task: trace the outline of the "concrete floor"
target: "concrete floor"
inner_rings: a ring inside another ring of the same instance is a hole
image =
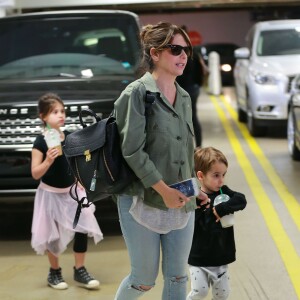
[[[199,114],[203,130],[203,146],[215,146],[225,153],[229,161],[227,184],[234,189],[242,192],[247,196],[248,204],[245,210],[235,215],[235,229],[237,252],[237,261],[230,265],[231,291],[229,300],[267,300],[293,300],[300,299],[299,252],[300,247],[299,222],[299,188],[300,162],[294,162],[289,157],[286,138],[277,130],[269,133],[267,137],[252,139],[243,126],[235,121],[235,98],[231,88],[225,88],[222,97],[212,97],[203,92],[199,100]],[[99,220],[105,236],[103,241],[96,245],[90,243],[86,263],[88,269],[101,283],[101,288],[96,291],[90,291],[77,287],[72,278],[73,257],[71,247],[60,257],[64,277],[70,288],[63,291],[54,290],[46,286],[48,263],[46,256],[36,256],[30,246],[30,230],[31,214],[30,209],[24,217],[12,213],[0,214],[0,221],[0,296],[0,300],[78,300],[90,300],[95,299],[112,300],[120,282],[129,270],[129,263],[125,245],[116,222],[102,224]],[[142,298],[146,300],[161,300],[162,280],[160,271],[156,287]]]

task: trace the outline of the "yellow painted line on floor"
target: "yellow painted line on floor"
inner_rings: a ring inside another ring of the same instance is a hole
[[[209,96],[215,108],[224,128],[237,159],[244,173],[246,179],[256,201],[262,213],[264,219],[272,237],[279,251],[297,295],[300,300],[300,287],[299,283],[300,277],[300,260],[296,251],[292,243],[284,229],[281,223],[278,215],[271,201],[260,182],[250,162],[244,152],[239,141],[226,116],[215,96]]]
[[[266,157],[256,141],[250,134],[245,124],[238,122],[237,112],[231,106],[223,95],[219,97],[225,105],[227,110],[238,127],[244,138],[255,156],[264,170],[267,176],[288,210],[291,216],[299,231],[300,231],[300,206],[295,197],[289,192],[287,187],[280,178],[272,165]],[[287,155],[289,155],[288,150],[287,151]]]

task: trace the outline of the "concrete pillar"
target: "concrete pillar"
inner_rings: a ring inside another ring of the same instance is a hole
[[[0,6],[0,18],[7,16],[6,15],[6,9],[5,8],[1,8]]]
[[[214,51],[213,51],[209,53],[208,60],[209,75],[208,80],[208,90],[210,94],[216,95],[220,95],[221,93],[222,88],[221,79],[220,58],[218,53]]]

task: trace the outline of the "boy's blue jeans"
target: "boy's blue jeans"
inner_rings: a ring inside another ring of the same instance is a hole
[[[132,196],[124,195],[118,195],[118,208],[121,227],[130,257],[131,265],[131,273],[125,277],[119,287],[114,300],[130,300],[137,299],[142,296],[145,291],[139,286],[146,286],[153,287],[159,271],[160,251],[161,247],[162,259],[162,269],[164,281],[162,300],[186,300],[186,287],[188,279],[187,274],[187,262],[192,242],[194,223],[194,212],[192,213],[187,225],[184,229],[174,230],[166,234],[160,234],[152,231],[141,225],[135,221],[129,212],[132,202]]]

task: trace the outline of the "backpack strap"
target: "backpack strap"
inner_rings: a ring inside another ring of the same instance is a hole
[[[82,208],[88,207],[93,203],[88,201],[87,197],[82,197],[80,200],[77,191],[78,186],[78,182],[77,178],[75,182],[71,187],[69,193],[72,198],[78,203],[74,219],[73,224],[73,230],[76,227],[81,213]],[[74,189],[74,193],[73,192]],[[73,194],[75,193],[75,195]]]
[[[147,90],[146,92],[145,101],[145,112],[146,124],[146,129],[147,127],[148,116],[151,114],[151,109],[152,105],[156,102],[157,96],[158,98],[160,94],[157,92],[151,92]]]
[[[146,92],[145,101],[145,116],[147,117],[149,115],[149,111],[152,105],[153,104],[154,104],[156,100],[159,95],[159,93],[153,92],[151,92],[147,90]]]

